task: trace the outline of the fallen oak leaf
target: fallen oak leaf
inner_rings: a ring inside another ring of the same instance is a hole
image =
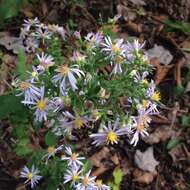
[[[159,162],[155,160],[153,153],[153,147],[148,147],[150,148],[147,148],[145,152],[141,152],[140,150],[136,150],[134,158],[135,159],[135,163],[138,167],[139,168],[143,170],[144,171],[154,172],[156,171],[156,167],[159,163]]]
[[[99,167],[102,165],[102,159],[110,157],[110,151],[107,147],[103,147],[100,151],[96,153],[88,159],[92,162],[92,163],[94,166]]]
[[[145,172],[138,169],[135,169],[133,173],[133,177],[134,177],[133,181],[136,182],[144,184],[148,184],[147,185],[151,183],[154,179],[154,178],[157,174],[157,172]]]
[[[168,126],[162,126],[160,127],[159,127],[152,133],[147,137],[144,139],[143,139],[146,143],[151,144],[155,144],[160,142],[164,142],[173,136],[174,136],[175,132]]]
[[[156,67],[156,73],[154,79],[155,81],[156,82],[154,83],[158,85],[166,76],[171,68],[175,67],[174,66],[173,64],[169,65],[164,65],[163,67],[160,63],[159,59],[157,58],[153,58],[150,60],[150,64],[155,67]]]

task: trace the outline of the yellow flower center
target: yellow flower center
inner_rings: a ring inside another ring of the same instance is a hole
[[[34,77],[36,77],[38,73],[37,72],[33,72],[30,74]]]
[[[30,83],[26,82],[21,82],[20,84],[20,88],[21,90],[25,90],[29,88],[31,85]]]
[[[147,100],[143,100],[143,108],[147,108],[149,104],[149,101]]]
[[[45,100],[41,100],[37,102],[37,107],[40,111],[44,111],[45,110],[47,105]]]
[[[47,148],[49,149],[47,150],[49,154],[53,153],[55,150],[56,149],[52,146]]]
[[[79,178],[80,177],[76,174],[72,176],[72,181],[74,181],[74,182],[78,180]]]
[[[121,56],[116,56],[115,61],[117,64],[122,64],[124,62],[124,58]]]
[[[102,185],[102,180],[96,180],[96,185],[97,187],[101,187]]]
[[[70,69],[68,66],[69,65],[64,65],[60,66],[57,70],[59,72],[63,75],[67,75],[69,73]]]
[[[111,143],[111,144],[117,141],[118,139],[118,137],[116,133],[112,131],[110,131],[107,135],[107,140],[106,138],[107,144]]]
[[[27,175],[27,177],[30,181],[31,179],[32,181],[33,175],[30,171]]]
[[[120,48],[115,44],[112,44],[112,48],[111,46],[113,52],[115,53],[119,53],[120,52]]]
[[[78,157],[78,154],[74,153],[71,155],[71,159],[74,161],[76,161]]]
[[[156,101],[160,101],[161,98],[160,93],[161,92],[155,91],[151,97],[152,100]]]
[[[138,125],[137,126],[137,130],[140,131],[144,131],[145,127],[144,125],[140,124]]]
[[[80,128],[79,129],[83,126],[84,122],[80,117],[77,117],[74,122],[74,126],[75,124],[76,128]]]
[[[148,80],[146,79],[145,79],[141,81],[143,84],[148,84]]]
[[[84,177],[83,181],[82,179],[82,183],[84,186],[88,186],[88,185],[90,181],[88,177]]]

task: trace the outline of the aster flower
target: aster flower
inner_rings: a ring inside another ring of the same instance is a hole
[[[156,90],[156,86],[154,82],[152,80],[150,86],[148,89],[146,93],[146,96],[152,100],[157,102],[160,101],[161,97],[160,94],[161,93]]]
[[[89,42],[88,45],[92,48],[96,47],[97,46],[101,43],[103,39],[103,35],[100,33],[99,32],[95,33],[91,32],[90,34],[89,32],[85,38],[85,40]]]
[[[127,42],[127,47],[126,45],[127,53],[131,53],[138,52],[144,47],[145,43],[145,42],[141,44],[140,42],[139,44],[139,41],[135,39],[133,42]]]
[[[28,81],[32,83],[36,83],[34,82],[39,80],[39,78],[38,77],[40,73],[39,73],[38,69],[34,66],[32,66],[32,71],[27,71],[27,72],[30,76],[28,77],[30,77]]]
[[[76,190],[96,190],[96,188],[95,181],[94,181],[96,177],[90,177],[90,175],[91,171],[88,172],[88,173],[83,176],[80,177],[81,182],[79,183],[75,186],[76,188]]]
[[[50,55],[44,54],[44,52],[42,52],[41,56],[38,54],[37,53],[37,57],[40,63],[41,64],[37,66],[38,70],[43,70],[41,71],[47,70],[47,69],[55,64],[54,61],[53,57]]]
[[[40,23],[40,22],[37,17],[34,19],[32,19],[24,20],[24,24],[23,25],[26,30],[29,31],[31,27],[36,25]]]
[[[34,112],[36,119],[34,120],[41,122],[44,120],[47,120],[47,115],[50,108],[48,100],[44,97],[45,89],[46,88],[42,87],[40,89],[40,96],[36,99],[32,101],[23,101],[21,102],[27,105],[34,105],[34,108],[36,108],[35,114]]]
[[[145,71],[141,74],[137,72],[134,74],[134,80],[135,82],[148,83],[148,80],[147,82],[146,78],[149,74],[148,71]]]
[[[80,31],[75,31],[73,35],[78,39],[81,39],[81,36]]]
[[[70,59],[71,61],[76,62],[83,62],[85,60],[86,56],[81,54],[79,51],[75,51],[74,50],[73,55]]]
[[[58,25],[54,25],[56,24],[52,25],[53,32],[58,33],[62,38],[63,40],[65,38],[66,34],[66,30],[62,27]]]
[[[65,153],[67,154],[64,156],[62,156],[61,160],[67,161],[69,166],[73,167],[82,166],[83,164],[81,161],[85,159],[84,157],[79,157],[79,154],[77,153],[73,153],[70,147],[66,147]]]
[[[62,95],[65,95],[67,88],[71,86],[72,90],[74,91],[79,88],[76,86],[77,82],[76,76],[80,78],[83,74],[84,77],[84,72],[80,70],[78,65],[71,65],[70,67],[67,65],[62,65],[55,70],[58,74],[55,75],[52,80],[53,80],[54,83],[58,83],[59,81],[60,87],[60,91]]]
[[[127,42],[126,49],[127,54],[126,52],[126,54],[128,59],[130,62],[134,60],[136,56],[134,55],[139,55],[139,53],[144,46],[145,44],[146,43],[140,44],[138,40],[134,40],[133,42]],[[145,60],[146,60],[146,56],[141,57]]]
[[[149,106],[146,110],[143,105],[139,105],[138,108],[138,116],[134,117],[135,116],[131,116],[132,122],[131,129],[132,127],[133,136],[131,141],[130,144],[134,144],[132,145],[136,146],[139,140],[139,136],[140,136],[144,137],[149,135],[147,131],[147,127],[148,128],[151,121],[150,115],[154,115],[159,113],[157,109],[155,104],[149,104]]]
[[[107,37],[105,37],[105,43],[102,43],[103,48],[101,49],[104,51],[108,53],[111,58],[112,56],[112,58],[116,55],[124,56],[126,52],[126,46],[123,42],[123,39],[117,39],[114,41],[113,42],[109,36]]]
[[[51,106],[53,110],[53,112],[58,112],[64,108],[65,104],[62,97],[55,97],[50,101],[51,105]]]
[[[76,166],[78,167],[70,167],[66,172],[64,176],[64,184],[70,182],[71,182],[71,185],[74,186],[75,186],[78,181],[79,181],[80,175],[82,171],[81,169],[80,171],[80,167]]]
[[[30,81],[31,80],[22,81],[18,79],[15,82],[15,86],[17,87],[17,91],[19,91],[18,95],[17,93],[16,96],[20,96],[24,95],[24,101],[33,101],[39,97],[40,95],[40,89],[32,84]]]
[[[41,179],[43,177],[37,174],[39,174],[39,170],[33,165],[31,169],[31,172],[26,166],[22,169],[20,177],[22,178],[26,178],[26,181],[23,183],[27,184],[31,184],[31,188],[34,188]]]
[[[126,62],[125,57],[124,57],[120,55],[116,55],[113,59],[114,67],[112,71],[112,74],[121,74],[123,72],[122,68],[122,64]]]
[[[102,180],[96,180],[95,184],[96,186],[96,190],[110,190],[110,187],[102,183]]]
[[[61,127],[65,129],[66,132],[69,132],[73,130],[71,129],[79,129],[84,126],[86,126],[87,128],[88,124],[88,123],[91,119],[86,116],[75,116],[69,112],[68,111],[64,111],[66,112],[63,112],[64,117],[62,117],[64,118],[59,120],[60,122]]]
[[[51,39],[52,33],[47,30],[49,29],[38,28],[36,32],[36,35],[37,39],[42,39],[42,43],[44,43],[46,39]]]
[[[42,158],[46,158],[46,163],[51,157],[55,156],[55,154],[59,152],[63,149],[63,145],[61,145],[56,148],[53,146],[48,147],[47,151],[47,155],[46,153],[45,156]]]
[[[91,144],[96,144],[94,145],[99,146],[105,144],[117,144],[119,139],[119,136],[124,135],[129,133],[130,129],[127,127],[119,128],[119,120],[117,119],[114,124],[113,126],[110,121],[109,123],[108,121],[108,127],[104,126],[103,127],[103,132],[101,132],[94,134],[90,135],[90,137],[94,139],[93,143]]]

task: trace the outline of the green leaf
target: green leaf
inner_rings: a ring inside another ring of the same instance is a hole
[[[181,120],[181,125],[182,127],[186,127],[189,126],[190,118],[190,117],[186,116],[187,115],[182,115]]]
[[[166,28],[168,31],[168,28],[170,32],[171,30],[171,29],[180,31],[187,35],[190,35],[190,24],[186,22],[180,21],[175,21],[167,19],[167,20],[164,21],[164,24],[168,27]]]
[[[32,152],[32,150],[25,146],[17,146],[15,150],[17,155],[20,156],[26,156],[31,154]]]
[[[114,177],[114,181],[116,185],[120,185],[121,182],[123,177],[123,173],[121,169],[117,169],[115,171],[114,169],[113,175]]]
[[[47,132],[45,136],[45,142],[47,146],[53,146],[57,144],[57,137],[51,132]]]
[[[2,20],[2,21],[9,18],[16,16],[23,6],[27,4],[29,2],[26,0],[3,0],[2,2],[1,0],[0,7],[0,20]]]
[[[16,115],[18,115],[23,119],[23,116],[26,116],[24,117],[25,119],[27,114],[28,112],[28,111],[21,102],[21,98],[16,96],[12,94],[8,94],[6,95],[0,96],[0,119],[3,119],[8,117],[13,114]]]
[[[88,159],[83,166],[83,170],[82,170],[84,174],[88,172],[92,167],[92,165],[90,161]]]
[[[19,77],[21,80],[25,80],[27,78],[26,73],[27,70],[26,65],[26,56],[24,50],[20,49],[19,51],[18,58],[18,62],[16,66],[17,71],[19,75]]]
[[[170,150],[176,147],[180,142],[180,140],[178,139],[171,139],[168,143],[166,147],[169,151]]]

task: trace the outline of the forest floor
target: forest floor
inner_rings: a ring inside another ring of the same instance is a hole
[[[89,0],[84,3],[69,3],[60,0],[54,1],[44,1],[32,6],[30,5],[24,8],[18,17],[2,26],[0,35],[6,34],[8,36],[18,36],[20,27],[25,17],[38,17],[41,21],[55,23],[65,26],[69,23],[69,26],[81,31],[84,34],[91,31],[96,31],[103,27],[109,28],[109,24],[105,24],[109,18],[113,18],[117,13],[122,15],[113,29],[119,36],[126,39],[134,37],[146,42],[145,48],[147,51],[151,63],[155,68],[153,77],[161,93],[161,100],[160,115],[152,118],[153,121],[149,137],[140,141],[136,147],[129,146],[128,142],[122,140],[117,147],[90,149],[88,139],[85,139],[77,145],[78,150],[91,160],[94,166],[93,174],[103,177],[109,181],[112,177],[112,173],[116,168],[120,168],[124,174],[120,190],[190,190],[190,95],[190,25],[184,24],[184,21],[188,21],[188,16],[175,14],[175,18],[167,10],[167,5],[156,7],[154,3],[148,3],[142,0],[119,1],[117,2],[109,0],[100,1],[98,0]],[[10,126],[8,120],[1,120],[0,125],[0,190],[8,190],[21,189],[16,187],[19,181],[16,177],[24,162],[23,158],[17,156],[11,148],[11,143],[14,139],[10,136]],[[0,37],[1,58],[0,69],[0,95],[4,94],[7,90],[10,83],[10,72],[15,66],[16,54],[14,53],[15,47],[11,39],[9,45]],[[153,172],[147,171],[146,167],[147,163],[154,166],[156,161],[157,165]],[[170,9],[176,13],[175,7],[168,7]],[[140,154],[140,160],[136,159]],[[178,22],[174,19],[179,19]]]

